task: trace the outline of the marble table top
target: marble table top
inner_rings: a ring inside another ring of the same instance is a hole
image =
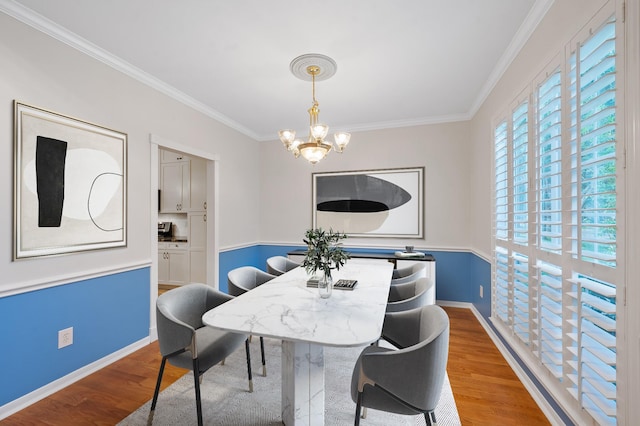
[[[330,298],[324,299],[320,298],[317,288],[310,288],[305,285],[309,277],[303,268],[298,267],[206,313],[203,317],[203,323],[219,329],[287,340],[295,342],[305,342],[328,346],[361,346],[374,342],[380,337],[387,301],[393,267],[390,262],[378,260],[350,259],[341,270],[332,272],[333,280],[344,279],[357,279],[358,283],[354,290],[342,290],[334,289]]]

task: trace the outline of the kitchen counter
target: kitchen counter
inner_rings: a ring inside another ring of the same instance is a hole
[[[158,237],[158,242],[173,242],[184,243],[188,242],[187,238],[185,237]]]

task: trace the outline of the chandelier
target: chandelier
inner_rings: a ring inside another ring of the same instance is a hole
[[[291,72],[297,77],[303,80],[312,81],[312,107],[308,110],[309,116],[309,134],[306,142],[295,138],[296,132],[290,129],[283,129],[278,132],[280,138],[286,149],[296,157],[302,156],[313,165],[324,158],[332,148],[339,153],[343,152],[350,139],[350,133],[338,132],[334,134],[335,145],[330,141],[325,141],[329,127],[318,122],[319,105],[315,97],[315,82],[328,79],[335,74],[337,67],[335,61],[327,56],[318,54],[306,54],[295,58],[290,65]]]

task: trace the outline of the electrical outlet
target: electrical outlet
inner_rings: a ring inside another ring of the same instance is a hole
[[[483,298],[483,285],[480,285],[479,294],[480,298]]]
[[[69,327],[69,328],[61,330],[58,333],[58,349],[68,346],[73,344],[73,327]]]

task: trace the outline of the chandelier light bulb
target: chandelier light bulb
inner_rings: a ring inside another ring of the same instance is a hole
[[[294,141],[296,132],[294,130],[288,129],[283,129],[283,130],[278,131],[280,139],[287,148],[288,149],[293,141]]]
[[[331,145],[323,143],[309,142],[300,146],[300,153],[302,157],[303,157],[312,164],[316,164],[316,163],[324,158],[331,148]]]
[[[340,153],[342,153],[347,144],[349,143],[351,134],[346,132],[338,132],[334,134],[334,136],[336,147],[336,151]]]
[[[298,139],[294,139],[291,143],[288,149],[290,151],[293,153],[295,158],[297,158],[300,156],[300,152],[299,147],[303,144],[302,140]]]
[[[326,136],[328,133],[328,126],[324,124],[317,124],[310,127],[311,133],[314,139],[322,141]]]

